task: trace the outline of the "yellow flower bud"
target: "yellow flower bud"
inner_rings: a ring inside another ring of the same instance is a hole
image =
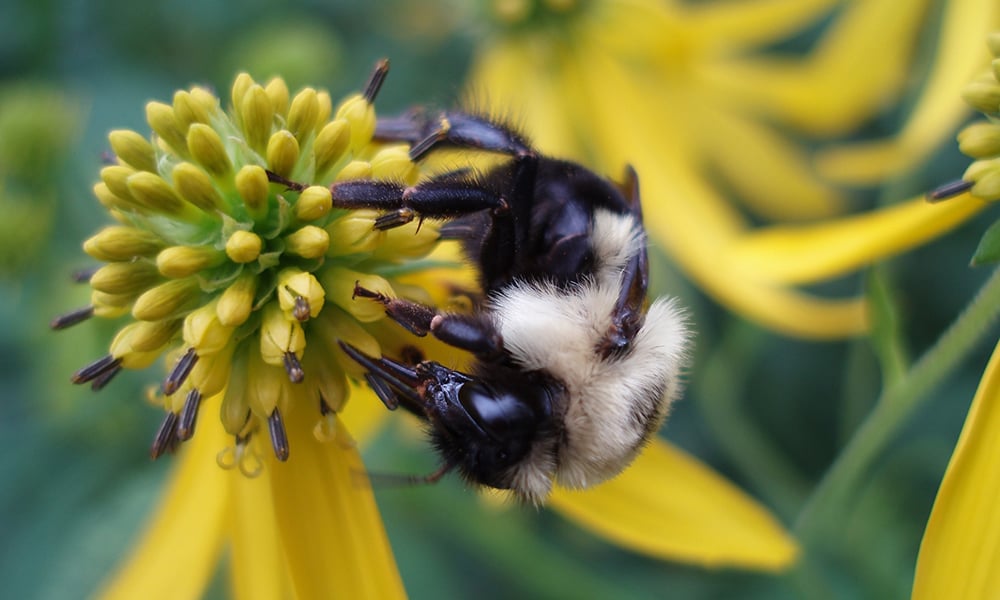
[[[237,174],[235,180],[237,190],[251,214],[258,218],[266,213],[268,205],[269,185],[267,174],[262,167],[255,165],[245,165]]]
[[[200,123],[195,123],[189,128],[187,136],[187,147],[193,158],[213,176],[222,177],[231,171],[232,165],[222,140],[218,133],[210,126]]]
[[[109,210],[116,210],[133,211],[142,208],[135,204],[133,200],[122,198],[114,194],[107,185],[103,181],[94,185],[93,192],[102,206]]]
[[[280,403],[285,403],[282,397],[286,392],[287,378],[282,368],[266,363],[259,353],[251,352],[249,357],[246,393],[248,406],[255,416],[266,421],[267,418]]]
[[[378,179],[386,179],[401,182],[412,185],[417,180],[419,173],[417,166],[411,161],[408,152],[408,147],[404,145],[394,145],[380,150],[371,160],[372,176]]]
[[[962,91],[961,96],[966,102],[975,109],[987,114],[996,115],[1000,112],[1000,83],[992,77],[987,77],[976,80],[966,85]]]
[[[367,298],[354,298],[355,284],[377,293],[381,293],[389,297],[394,297],[395,293],[387,280],[377,275],[359,272],[341,267],[331,267],[323,272],[322,284],[326,292],[328,299],[347,312],[360,322],[372,322],[385,318],[385,308],[380,302]]]
[[[93,274],[90,279],[90,284],[93,289],[110,294],[123,295],[136,294],[144,290],[161,279],[154,265],[147,261],[142,260],[134,262],[115,262],[104,265]]]
[[[338,172],[335,178],[335,182],[362,179],[369,179],[372,175],[372,169],[370,164],[364,161],[354,160],[349,163]]]
[[[322,186],[310,186],[301,192],[295,204],[294,208],[296,216],[300,221],[310,221],[319,219],[329,214],[332,207],[332,195],[329,188]]]
[[[352,149],[356,151],[370,142],[374,133],[376,120],[373,106],[361,95],[357,94],[345,100],[340,106],[336,114],[336,118],[345,118],[350,124],[351,140],[350,145]]]
[[[988,158],[993,156],[1000,155],[1000,124],[984,121],[969,125],[958,134],[959,147],[964,154],[976,158]]]
[[[162,349],[158,347],[151,351],[140,352],[134,348],[133,341],[138,330],[140,323],[131,323],[120,330],[110,344],[110,354],[121,361],[121,367],[132,369],[142,369],[148,367],[159,358]]]
[[[217,315],[221,324],[234,327],[243,324],[249,317],[252,311],[257,284],[257,277],[250,273],[244,272],[220,296],[216,309]]]
[[[267,163],[270,170],[282,176],[290,176],[299,158],[299,145],[297,139],[288,130],[283,130],[273,133],[267,143],[266,157]]]
[[[333,221],[326,227],[330,240],[328,251],[331,255],[347,255],[374,250],[383,239],[385,235],[384,231],[376,230],[374,226],[378,213],[372,210],[356,210],[348,213]]]
[[[229,238],[226,243],[225,251],[227,256],[234,262],[243,264],[257,260],[262,248],[262,239],[251,231],[237,230]]]
[[[278,274],[277,296],[280,308],[284,311],[286,318],[290,320],[303,321],[302,315],[296,314],[300,307],[300,302],[304,301],[308,311],[307,318],[315,318],[321,313],[325,302],[325,291],[316,278],[312,273],[304,272],[296,268],[287,268]]]
[[[288,129],[300,140],[304,139],[315,129],[316,121],[320,108],[316,90],[310,87],[306,87],[297,94],[292,101],[288,115]]]
[[[217,394],[223,390],[229,378],[231,361],[234,350],[234,344],[226,344],[218,352],[205,356],[199,355],[199,359],[192,369],[188,379],[190,386],[197,389],[206,398]],[[178,403],[187,394],[174,394]]]
[[[117,295],[104,293],[94,289],[91,294],[91,304],[94,308],[94,315],[103,318],[117,318],[126,314],[129,312],[129,306],[135,297],[134,295]]]
[[[268,364],[283,367],[286,353],[291,352],[300,357],[305,348],[306,341],[304,332],[301,324],[298,320],[286,318],[285,314],[277,304],[269,303],[264,309],[261,325],[260,342],[260,355],[264,362]]]
[[[180,319],[152,321],[140,321],[135,323],[136,329],[130,340],[131,345],[134,350],[141,352],[150,352],[161,348],[174,339],[182,324]]]
[[[171,185],[158,175],[153,173],[143,171],[134,173],[127,178],[126,183],[131,195],[141,204],[153,210],[186,220],[195,220],[201,213],[191,205],[184,201],[176,192]]]
[[[413,259],[425,256],[435,248],[440,238],[438,227],[435,223],[425,222],[421,224],[416,220],[406,225],[386,231],[384,241],[373,251],[373,258],[389,261],[398,261],[402,259]]]
[[[168,144],[170,148],[184,156],[187,154],[186,128],[181,126],[171,106],[160,102],[149,102],[146,106],[146,112],[147,122],[160,139]]]
[[[334,306],[325,311],[323,315],[310,323],[310,332],[315,331],[317,339],[326,340],[343,340],[370,356],[379,356],[382,351],[378,340],[347,313]],[[354,377],[361,378],[366,370],[341,350],[339,346],[334,349],[333,353],[342,369]],[[331,404],[331,408],[337,408]]]
[[[270,136],[275,114],[273,103],[264,88],[257,84],[253,84],[244,94],[239,105],[239,115],[248,144],[256,151],[262,152]]]
[[[110,132],[108,137],[112,149],[119,159],[135,169],[152,172],[156,172],[156,161],[155,152],[150,142],[135,131],[122,129]]]
[[[191,93],[183,90],[174,93],[173,104],[174,112],[179,123],[182,128],[187,127],[195,123],[208,124],[210,120],[208,112],[204,106],[193,97]]]
[[[204,110],[210,121],[220,110],[220,103],[218,98],[212,92],[205,88],[197,85],[190,90],[190,99]]]
[[[156,264],[160,273],[167,277],[178,279],[193,275],[205,269],[217,266],[224,261],[225,255],[215,248],[208,246],[173,246],[163,250],[157,255]]]
[[[187,162],[183,162],[176,165],[172,172],[173,183],[182,197],[190,203],[202,210],[210,214],[218,210],[226,211],[225,203],[219,192],[213,184],[208,174],[195,164]]]
[[[200,358],[216,353],[229,344],[234,328],[220,323],[217,312],[218,299],[198,308],[187,315],[184,320],[183,327],[183,338],[188,347],[193,347]]]
[[[350,125],[346,119],[340,118],[326,124],[319,132],[315,140],[313,148],[315,159],[315,171],[318,178],[336,165],[344,156],[350,141]]]
[[[102,181],[113,195],[134,207],[141,204],[133,196],[128,186],[127,182],[129,177],[138,172],[130,167],[119,165],[114,165],[101,168],[100,175]],[[99,192],[95,187],[95,193]],[[141,206],[148,208],[144,205]]]
[[[198,282],[193,278],[168,281],[148,290],[137,298],[132,309],[133,316],[138,320],[151,321],[156,321],[175,317],[195,306],[201,295],[201,291]]]
[[[273,105],[276,114],[283,115],[287,114],[290,94],[287,86],[284,80],[279,77],[274,77],[266,84],[265,89]]]
[[[108,226],[84,242],[83,248],[86,253],[95,259],[108,262],[117,261],[130,261],[135,258],[150,256],[158,252],[163,247],[163,241],[159,236],[150,231],[127,226]]]
[[[230,435],[239,435],[247,423],[250,412],[247,389],[249,376],[248,367],[249,354],[257,354],[252,350],[242,350],[234,355],[231,362],[231,371],[227,387],[221,403],[220,417],[225,430]]]
[[[240,72],[235,78],[231,90],[231,94],[230,98],[231,106],[235,108],[240,106],[244,95],[255,83],[252,77],[247,72]]]
[[[332,100],[328,92],[324,91],[319,91],[316,96],[318,109],[317,111],[315,123],[313,129],[317,129],[329,121],[332,113]]]
[[[995,201],[1000,200],[1000,169],[986,173],[978,179],[970,190],[973,195],[986,200]]]
[[[305,225],[284,238],[287,252],[309,259],[322,257],[326,253],[330,243],[330,239],[328,233],[322,228],[312,225]]]

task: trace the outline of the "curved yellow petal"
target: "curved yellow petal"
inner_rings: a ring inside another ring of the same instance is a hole
[[[705,78],[719,89],[720,94],[740,99],[746,105],[781,122],[786,122],[816,134],[834,134],[856,126],[872,116],[907,80],[915,40],[928,4],[928,0],[914,0],[904,3],[893,0],[866,0],[848,4],[824,33],[816,48],[804,58],[795,60],[770,57],[755,58],[706,64],[703,71]]]
[[[756,280],[773,284],[793,284],[813,282],[841,275],[943,235],[984,209],[988,203],[966,194],[938,203],[928,203],[921,197],[877,210],[812,225],[767,227],[740,237],[724,250],[733,268]]]
[[[790,566],[798,555],[798,546],[788,533],[767,510],[736,487],[684,452],[657,439],[639,457],[633,465],[614,479],[588,491],[570,491],[557,487],[549,502],[562,513],[579,524],[625,547],[659,558],[716,567],[730,566],[777,571]]]
[[[990,55],[985,43],[987,34],[1000,26],[1000,5],[994,0],[955,0],[945,4],[940,36],[929,73],[922,87],[922,93],[899,134],[889,139],[836,147],[820,152],[816,160],[817,169],[826,177],[848,184],[871,184],[925,159],[945,138],[949,138],[971,111],[961,98],[958,91],[989,64]]]
[[[350,400],[343,411],[337,415],[338,421],[337,428],[344,427],[362,445],[374,436],[384,424],[386,419],[390,417],[390,412],[386,407],[368,387],[351,381],[349,394]]]
[[[821,19],[840,0],[757,0],[749,1],[710,2],[690,5],[684,27],[692,29],[692,35],[710,40],[731,50],[773,43],[780,40]]]
[[[289,439],[296,440],[288,461],[279,464],[269,458],[267,466],[277,528],[293,589],[299,598],[403,598],[405,594],[377,508],[356,448],[340,439],[324,444],[313,439],[314,415],[305,410],[294,410],[284,417]]]
[[[913,600],[948,598],[984,599],[995,598],[1000,587],[1000,508],[996,501],[1000,494],[1000,409],[1000,345],[994,351],[972,403],[967,419],[937,495],[919,552],[912,596]]]
[[[155,599],[199,598],[215,573],[223,543],[224,511],[230,500],[230,489],[226,478],[230,475],[219,468],[214,458],[227,441],[219,420],[206,418],[199,425],[198,431],[182,450],[153,519],[143,534],[139,543],[99,596],[106,599],[130,600],[136,598]]]
[[[811,160],[800,147],[794,145],[787,137],[780,135],[772,128],[750,119],[735,115],[730,111],[716,111],[703,134],[714,141],[707,150],[711,152],[712,165],[740,194],[740,199],[756,214],[774,220],[803,220],[829,217],[843,212],[847,205],[843,196],[831,186],[823,182],[814,174]]]

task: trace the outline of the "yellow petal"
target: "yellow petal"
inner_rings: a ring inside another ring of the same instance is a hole
[[[277,526],[293,587],[298,598],[403,598],[405,594],[363,466],[355,448],[340,439],[324,444],[314,440],[312,429],[318,416],[302,409],[290,411],[285,420],[289,439],[294,441],[289,460],[281,465],[269,459],[268,467]]]
[[[616,478],[589,491],[568,491],[557,487],[549,501],[558,510],[581,525],[625,547],[660,558],[716,567],[731,566],[777,571],[790,566],[798,555],[798,545],[768,511],[733,485],[687,454],[657,439],[643,452],[632,466]]]
[[[826,177],[850,184],[871,184],[924,159],[963,122],[970,111],[958,94],[962,87],[989,64],[990,57],[985,41],[987,34],[1000,26],[1000,5],[994,0],[964,0],[945,3],[939,40],[933,54],[933,63],[922,87],[922,93],[899,134],[889,139],[838,147],[819,153],[816,166]]]
[[[384,405],[367,386],[351,382],[349,395],[350,400],[343,412],[338,414],[341,425],[351,432],[359,444],[363,445],[377,433],[389,418],[399,418],[399,412],[394,413],[388,410]]]
[[[857,269],[945,234],[985,208],[987,203],[966,193],[943,202],[931,204],[920,197],[885,208],[813,225],[768,227],[740,237],[724,250],[735,269],[746,273],[749,277],[774,284],[805,283],[827,279]]]
[[[705,79],[718,87],[720,92],[783,122],[787,122],[813,133],[826,134],[836,133],[855,126],[869,118],[906,82],[915,39],[926,11],[927,0],[912,0],[903,4],[893,0],[868,0],[849,3],[823,34],[815,49],[802,60],[766,57],[705,64]]]
[[[269,482],[270,470],[266,469],[256,478],[247,477],[235,470],[229,472],[233,481],[233,504],[229,512],[227,523],[231,540],[230,553],[230,580],[234,598],[241,600],[267,600],[292,597],[291,585],[284,564],[271,495]]]
[[[839,0],[756,0],[737,2],[713,2],[690,5],[686,19],[686,26],[691,28],[694,35],[737,49],[748,46],[772,43],[780,40],[821,19],[827,11],[837,4]]]
[[[1000,511],[997,504],[1000,491],[1000,402],[1000,345],[994,351],[973,401],[970,411],[940,488],[923,538],[917,563],[912,599],[917,600],[947,598],[995,598],[1000,586]]]
[[[230,492],[226,477],[232,474],[221,471],[213,457],[227,442],[218,419],[205,418],[200,423],[196,434],[182,451],[152,521],[126,562],[101,593],[101,598],[129,600],[136,598],[155,599],[197,598],[201,596],[215,572],[223,542],[224,512],[230,500]]]

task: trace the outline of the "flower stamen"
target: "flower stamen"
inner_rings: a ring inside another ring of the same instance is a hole
[[[172,411],[168,411],[155,435],[149,451],[150,457],[154,460],[158,459],[163,453],[172,450],[177,442],[176,433],[176,427],[178,415]]]
[[[190,347],[180,359],[179,359],[170,373],[163,382],[162,389],[164,394],[169,396],[175,392],[184,382],[199,358],[194,347]]]
[[[108,371],[120,366],[122,358],[116,358],[112,355],[108,354],[84,367],[79,370],[72,376],[71,381],[76,384],[83,384],[91,381]]]
[[[183,407],[180,413],[176,428],[176,436],[179,441],[187,441],[193,436],[196,422],[197,414],[202,398],[201,392],[197,389],[191,389],[187,396]]]
[[[273,450],[275,455],[278,460],[283,462],[287,460],[289,455],[289,445],[286,430],[278,408],[275,408],[268,418],[268,427]]]
[[[88,305],[58,316],[50,322],[50,327],[54,330],[59,330],[67,328],[89,319],[94,315],[94,309],[93,305]]]
[[[291,351],[286,351],[283,356],[283,365],[289,378],[292,383],[301,383],[304,378],[304,371],[300,361],[295,353]]]

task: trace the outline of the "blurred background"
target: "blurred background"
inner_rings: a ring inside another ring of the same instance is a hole
[[[452,105],[461,97],[476,46],[489,31],[489,7],[455,2],[246,1],[235,3],[182,0],[149,4],[122,0],[6,0],[0,4],[0,408],[0,597],[75,598],[94,590],[127,551],[157,499],[170,459],[150,463],[146,451],[162,413],[143,402],[143,385],[160,378],[162,370],[124,374],[98,395],[68,382],[75,369],[104,354],[115,325],[97,320],[57,334],[47,328],[51,317],[87,303],[88,290],[71,282],[74,271],[91,265],[79,245],[109,220],[92,195],[111,129],[130,128],[148,135],[143,106],[151,99],[169,101],[175,90],[202,83],[226,91],[235,73],[245,69],[260,81],[280,73],[293,91],[304,84],[325,87],[336,98],[359,87],[377,58],[391,58],[392,74],[377,102],[380,115],[398,112],[413,104]],[[687,392],[662,435],[708,463],[762,501],[790,528],[807,494],[879,395],[879,365],[868,341],[806,342],[774,334],[727,312],[689,283],[661,252],[651,256],[654,293],[681,295],[696,318],[698,349]],[[497,507],[465,488],[455,477],[431,487],[377,486],[378,500],[404,581],[412,597],[733,598],[795,598],[803,573],[776,575],[706,569],[654,560],[616,547],[546,510]],[[983,344],[894,440],[866,479],[858,506],[841,525],[844,546],[815,549],[808,576],[821,579],[833,598],[885,598],[907,596],[925,521],[990,349]],[[900,306],[906,341],[914,357],[929,346],[957,315],[989,273],[966,266],[990,217],[984,215],[942,239],[883,265]],[[364,451],[372,472],[422,474],[434,470],[435,458],[409,424],[394,420]],[[746,461],[734,460],[733,443],[748,426],[764,437],[787,468],[782,481],[769,482]],[[910,194],[960,176],[968,162],[948,140],[908,184]],[[856,136],[892,131],[905,115],[906,97],[881,112]],[[777,50],[796,53],[825,26],[821,19],[813,28],[789,39]],[[824,293],[858,290],[862,276],[853,276],[819,287]],[[228,597],[224,563],[208,597]],[[857,193],[855,207],[873,204],[874,194]],[[926,39],[933,39],[934,10],[929,10]],[[916,70],[930,50],[916,49]]]

